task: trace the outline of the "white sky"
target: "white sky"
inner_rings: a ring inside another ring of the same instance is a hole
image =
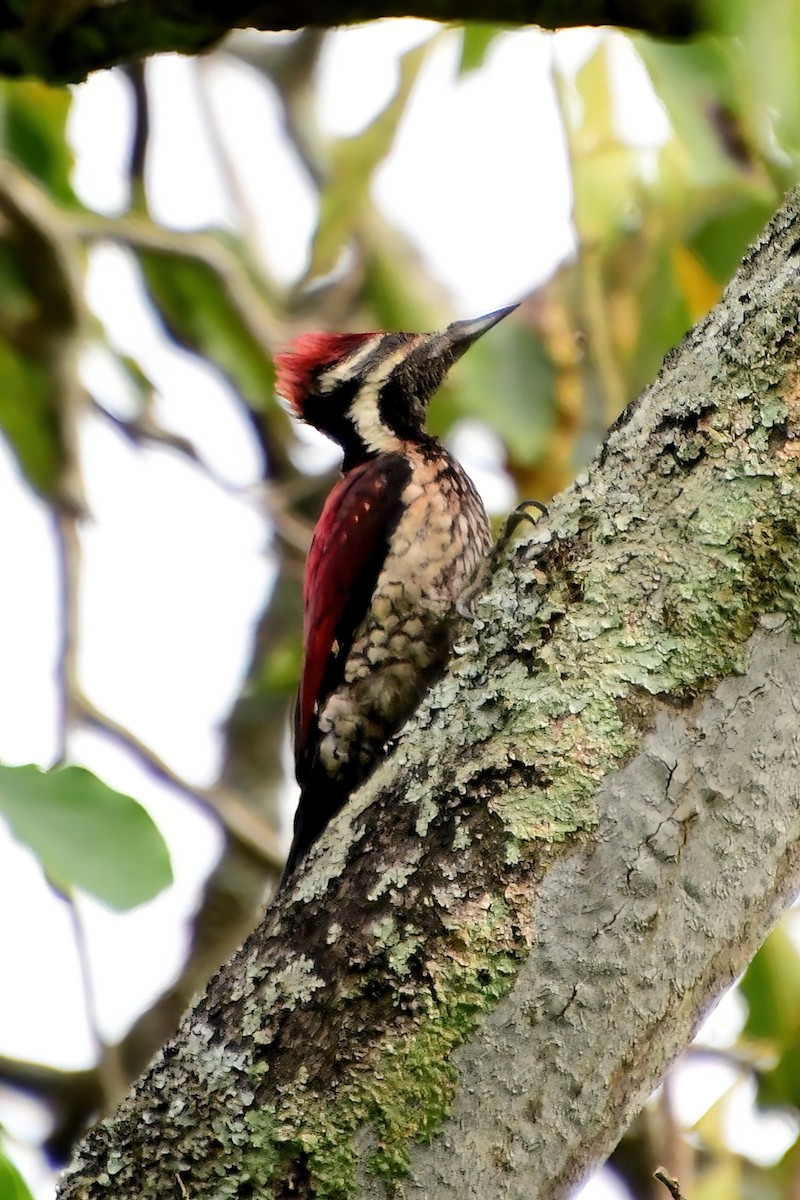
[[[106,245],[92,252],[88,296],[117,347],[147,363],[164,422],[192,439],[226,488],[170,453],[135,451],[95,417],[86,427],[83,449],[92,521],[83,529],[84,579],[80,669],[89,697],[144,739],[190,781],[209,782],[219,764],[218,724],[234,697],[247,659],[251,629],[270,583],[269,530],[250,490],[258,476],[258,457],[228,389],[165,339],[147,307],[127,254]],[[426,63],[392,155],[376,177],[374,195],[386,213],[420,248],[451,295],[453,316],[473,316],[515,300],[543,280],[572,248],[569,175],[550,78],[553,57],[574,66],[594,43],[597,34],[578,31],[554,38],[527,30],[502,38],[491,49],[488,70],[457,79],[458,36],[445,34]],[[151,808],[170,843],[177,883],[155,902],[121,918],[85,901],[103,1034],[114,1039],[167,981],[180,959],[183,923],[219,845],[214,831],[185,801],[152,782],[135,763],[97,735],[81,734],[72,743],[73,755]],[[0,990],[0,1052],[77,1068],[93,1059],[69,922],[32,859],[0,829],[0,905],[17,919],[0,924],[0,959],[14,967],[15,987]],[[12,457],[0,446],[0,495],[16,520],[0,524],[0,556],[16,586],[6,590],[0,635],[0,760],[50,762],[54,751],[56,700],[52,679],[56,648],[55,576],[47,513],[20,484]],[[288,282],[304,268],[316,217],[315,195],[281,135],[278,105],[255,73],[216,59],[204,67],[228,151],[240,170],[264,256],[275,276]],[[154,109],[148,180],[153,216],[179,230],[234,221],[234,210],[203,137],[194,65],[169,56],[148,67]],[[320,69],[319,112],[328,132],[347,136],[360,130],[392,94],[398,54],[431,34],[431,24],[396,20],[335,34],[329,40]],[[74,183],[85,204],[113,215],[127,202],[124,165],[130,126],[128,87],[117,71],[98,74],[76,91],[71,134],[79,158]],[[621,127],[635,144],[656,145],[666,136],[664,119],[631,52],[616,40],[619,75],[638,97],[619,106]],[[131,399],[113,361],[98,348],[85,356],[85,376],[108,405],[123,414]],[[52,1182],[27,1163],[42,1197],[51,1195]],[[597,1181],[585,1195],[600,1200],[608,1185]]]

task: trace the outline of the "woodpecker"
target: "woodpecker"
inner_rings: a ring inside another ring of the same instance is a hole
[[[328,496],[313,536],[304,579],[304,658],[295,713],[294,745],[297,777],[301,789],[292,843],[283,878],[287,879],[332,817],[376,766],[386,744],[409,718],[448,659],[455,606],[473,582],[492,545],[485,509],[469,477],[440,441],[425,431],[426,405],[454,362],[481,336],[516,308],[517,304],[472,320],[457,321],[440,332],[424,334],[373,332],[300,335],[276,356],[276,389],[297,416],[337,442],[343,451],[342,476]]]

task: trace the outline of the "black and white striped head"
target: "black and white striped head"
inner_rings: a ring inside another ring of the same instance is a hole
[[[300,335],[275,357],[277,372],[276,388],[298,417],[339,442],[345,453],[345,468],[379,452],[398,448],[401,442],[423,440],[427,404],[454,362],[482,335],[518,306],[514,305],[475,319],[455,322],[441,332],[422,334],[380,332]]]

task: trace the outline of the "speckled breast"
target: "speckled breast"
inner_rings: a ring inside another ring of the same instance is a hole
[[[411,477],[403,494],[403,514],[393,534],[389,553],[379,576],[371,605],[356,634],[345,665],[343,682],[327,699],[319,716],[321,758],[330,774],[366,775],[385,742],[410,716],[445,663],[449,653],[451,619],[456,602],[472,582],[491,545],[488,519],[473,485],[458,463],[440,451],[436,456],[413,455]]]

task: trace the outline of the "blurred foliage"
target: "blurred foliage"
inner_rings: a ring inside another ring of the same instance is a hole
[[[5,1200],[33,1200],[31,1193],[19,1172],[12,1162],[0,1151],[0,1196]]]
[[[50,197],[62,205],[73,207],[77,204],[71,182],[73,155],[65,137],[72,96],[66,88],[51,87],[34,79],[20,82],[0,81],[0,114],[2,118],[4,151],[6,155],[25,166],[30,175],[45,187]]]
[[[256,412],[269,406],[274,389],[275,374],[267,340],[243,318],[242,308],[232,297],[226,279],[209,263],[180,253],[143,250],[138,257],[149,293],[168,332],[176,341],[227,376],[243,400]],[[228,238],[229,248],[235,255],[236,249]]]
[[[271,352],[280,341],[305,328],[425,328],[451,319],[440,287],[417,252],[376,207],[371,183],[390,153],[435,41],[458,35],[444,29],[401,58],[395,93],[361,133],[348,138],[325,138],[314,118],[314,78],[324,37],[318,30],[279,40],[233,40],[225,53],[253,71],[281,106],[287,138],[317,191],[318,221],[304,276],[285,289],[276,285],[245,230],[175,233],[152,220],[132,179],[130,211],[115,218],[87,212],[71,188],[72,154],[66,135],[71,93],[30,81],[0,84],[0,427],[30,487],[45,499],[56,523],[82,520],[79,445],[88,406],[140,441],[161,441],[200,460],[188,440],[162,429],[153,410],[149,363],[121,356],[82,300],[88,254],[100,240],[116,241],[133,256],[166,334],[231,383],[260,452],[279,575],[258,626],[248,678],[226,724],[223,783],[247,804],[276,824],[284,719],[299,661],[300,584],[304,546],[330,479],[302,473],[299,436],[274,396]],[[466,417],[489,425],[503,447],[503,469],[520,496],[549,500],[586,463],[619,411],[655,376],[663,356],[713,304],[747,248],[800,172],[800,9],[795,0],[733,0],[718,7],[725,28],[687,43],[663,43],[641,35],[601,34],[579,67],[566,66],[553,39],[552,74],[572,179],[575,253],[526,298],[518,314],[470,352],[431,407],[431,426],[447,438]],[[731,1093],[755,1082],[760,1109],[800,1113],[800,955],[785,925],[764,946],[739,987],[748,1012],[742,1033],[714,1055],[729,1068],[731,1087],[690,1131],[644,1114],[611,1164],[636,1200],[659,1161],[676,1173],[689,1200],[800,1195],[800,1143],[794,1141],[770,1170],[737,1150],[726,1115]],[[133,803],[72,768],[48,774],[0,772],[0,807],[54,876],[122,907],[167,881],[163,850],[134,815]],[[88,397],[78,369],[81,350],[99,341],[132,381],[139,406],[132,418],[104,412],[102,396]],[[664,136],[643,147],[626,135],[627,94],[619,66],[623,60],[648,76],[661,107]],[[492,24],[463,29],[459,69],[463,75],[488,70],[496,39],[516,36]],[[78,811],[105,844],[82,847]],[[100,856],[110,869],[101,880],[86,868]],[[19,790],[24,781],[27,807],[2,802]],[[537,114],[516,112],[522,130]],[[129,872],[128,853],[147,869]],[[650,1178],[652,1197],[665,1194]]]
[[[391,151],[400,122],[421,68],[429,52],[432,42],[426,42],[402,56],[399,66],[399,80],[394,96],[363,132],[355,136],[337,139],[328,147],[325,185],[320,194],[319,217],[310,260],[301,288],[335,270],[343,252],[354,239],[362,240],[367,234],[372,205],[370,191],[373,175]]]

